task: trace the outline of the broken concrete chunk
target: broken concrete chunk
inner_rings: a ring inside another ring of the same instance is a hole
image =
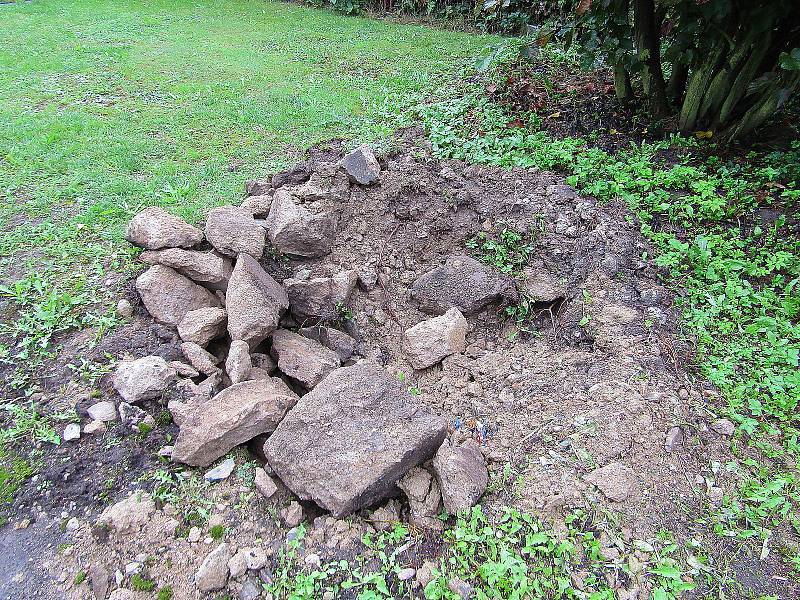
[[[179,218],[158,207],[149,207],[138,214],[129,222],[126,232],[126,239],[136,245],[151,250],[174,247],[189,248],[203,241],[203,233],[198,229],[188,224]]]
[[[447,424],[408,392],[405,386],[374,362],[362,361],[355,365],[337,369],[303,397],[287,415],[266,442],[264,448],[269,464],[284,483],[302,499],[314,501],[338,519],[391,496],[398,480],[412,468],[430,458],[444,439]]]
[[[431,314],[442,314],[451,308],[456,307],[465,315],[475,314],[489,304],[501,300],[516,304],[520,299],[513,279],[468,256],[450,256],[445,264],[423,274],[412,284],[411,297],[418,302],[422,311]]]
[[[175,248],[169,248],[163,250],[143,252],[139,257],[142,262],[151,265],[157,264],[172,268],[194,281],[215,289],[225,289],[232,270],[232,260],[223,257],[215,252],[205,252]]]
[[[594,485],[609,499],[616,502],[622,502],[626,500],[632,492],[636,485],[636,475],[631,469],[619,462],[614,462],[596,469],[583,477],[584,481]]]
[[[181,338],[185,342],[192,342],[202,347],[206,347],[210,342],[226,333],[227,315],[225,309],[212,307],[188,311],[178,326],[178,332]]]
[[[176,370],[162,358],[158,356],[149,356],[131,361],[123,361],[118,364],[113,379],[113,386],[127,403],[137,403],[148,399],[160,397],[171,383],[177,376]]]
[[[285,254],[304,257],[318,257],[326,255],[330,252],[336,233],[336,218],[329,213],[313,214],[308,208],[298,205],[289,191],[281,189],[275,193],[266,223],[269,240],[278,251]]]
[[[173,452],[173,460],[196,466],[207,466],[239,444],[245,443],[257,435],[273,431],[289,409],[296,403],[297,397],[281,379],[273,378],[267,380],[247,381],[230,386],[208,401],[197,406],[181,425]]]
[[[304,280],[291,278],[284,281],[290,304],[292,314],[298,322],[325,320],[334,320],[339,319],[355,287],[357,280],[357,273],[353,270],[338,273],[332,277],[313,278]]]
[[[254,219],[250,211],[242,207],[225,206],[211,209],[208,214],[205,230],[206,237],[216,250],[223,254],[230,256],[236,256],[243,252],[257,259],[263,254],[265,242],[265,231]]]
[[[466,344],[465,339],[468,326],[467,321],[457,308],[451,308],[443,315],[426,320],[406,330],[404,338],[404,351],[412,365],[416,369],[423,369],[431,366],[439,362],[444,358],[453,354],[464,352]]]
[[[433,462],[433,469],[440,487],[445,508],[449,514],[455,514],[476,505],[488,484],[488,473],[480,447],[475,440],[469,439],[458,445],[452,445],[448,442],[444,443],[437,452]]]
[[[295,379],[308,389],[312,389],[332,371],[340,366],[340,359],[336,353],[315,341],[286,330],[278,330],[272,334],[272,353],[276,360],[278,369],[286,375]]]
[[[230,280],[226,297],[226,306],[228,314],[228,330],[233,340],[245,340],[252,348],[265,339],[277,328],[280,317],[288,307],[289,301],[285,291],[273,278],[266,273],[257,261],[247,254],[240,254]]]
[[[159,323],[176,327],[181,322],[188,312],[202,308],[219,307],[220,303],[217,297],[210,291],[188,279],[171,268],[156,264],[136,278],[136,288],[140,295],[144,306],[153,318]]]
[[[354,150],[346,155],[341,159],[340,164],[352,179],[362,185],[369,185],[375,182],[379,179],[381,169],[378,161],[371,147],[367,144],[363,144]]]

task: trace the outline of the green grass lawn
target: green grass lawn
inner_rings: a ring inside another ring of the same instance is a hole
[[[420,90],[437,74],[476,52],[493,38],[357,18],[266,0],[187,1],[91,0],[39,0],[0,5],[0,256],[3,281],[19,279],[28,272],[94,276],[123,265],[124,245],[118,243],[126,220],[145,205],[159,204],[195,221],[210,207],[239,200],[246,180],[300,159],[306,146],[330,137],[363,137],[380,127],[382,114],[404,95]]]

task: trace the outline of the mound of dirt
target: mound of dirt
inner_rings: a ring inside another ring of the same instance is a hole
[[[210,376],[184,370],[184,385],[167,382],[162,397],[142,402],[145,411],[156,417],[168,402],[195,403],[203,385],[207,399],[252,370],[255,378],[278,379],[300,397],[338,371],[364,358],[404,384],[410,397],[447,424],[447,453],[467,448],[443,481],[438,472],[430,452],[400,469],[387,467],[394,480],[380,483],[380,504],[361,509],[347,522],[328,517],[304,494],[302,508],[286,485],[270,497],[255,496],[253,488],[232,478],[211,491],[217,523],[224,523],[233,546],[219,551],[213,541],[178,537],[174,506],[161,506],[140,535],[112,536],[101,541],[90,529],[100,493],[96,483],[77,491],[54,476],[50,494],[81,518],[68,568],[86,568],[100,563],[110,573],[163,546],[164,559],[149,567],[151,577],[171,583],[178,598],[195,597],[195,574],[211,551],[231,554],[224,569],[229,591],[238,594],[276,560],[276,552],[303,514],[315,523],[303,552],[328,560],[351,555],[362,532],[379,527],[387,515],[425,525],[441,506],[440,487],[460,478],[473,486],[465,496],[476,501],[475,482],[487,484],[475,456],[483,456],[491,482],[481,501],[487,510],[509,504],[559,521],[565,508],[588,505],[618,514],[625,541],[650,538],[659,530],[688,531],[692,516],[705,504],[719,502],[728,481],[713,465],[727,460],[727,431],[701,404],[714,391],[694,389],[683,368],[690,352],[679,336],[672,294],[659,284],[659,271],[644,257],[652,255],[624,207],[581,197],[555,175],[532,170],[490,168],[435,160],[421,134],[413,129],[398,137],[389,154],[359,165],[362,184],[352,180],[340,162],[346,151],[338,141],[310,149],[308,161],[267,180],[247,183],[246,216],[234,211],[214,221],[215,245],[237,248],[236,229],[246,223],[248,244],[238,252],[252,252],[262,238],[253,226],[266,228],[267,249],[250,268],[249,290],[232,296],[256,307],[240,311],[239,324],[261,309],[267,327],[249,338],[250,327],[237,327],[220,329],[206,343]],[[155,324],[133,291],[128,297],[137,307],[132,323],[109,335],[92,355],[132,358],[157,355],[168,361],[185,360],[176,329]],[[432,367],[415,371],[406,332],[454,306],[467,320],[466,338],[436,349]],[[276,329],[294,331],[326,351],[332,367],[304,380],[311,368],[300,360],[284,367],[270,337]],[[174,264],[165,267],[199,314],[230,302],[232,287],[219,280],[210,296],[183,282],[189,275]],[[474,240],[499,240],[506,231],[521,232],[527,261],[510,269],[497,248]],[[98,456],[85,457],[102,444],[92,435],[65,449],[91,473]],[[262,548],[266,555],[257,568],[239,569],[234,557],[244,548]],[[150,453],[178,429],[158,426],[156,438],[141,437]],[[84,598],[87,584],[64,587],[70,598]],[[22,502],[39,502],[40,517],[55,505],[36,501],[31,490]],[[186,318],[186,309],[169,304],[169,319]],[[107,376],[100,383],[107,397],[119,401]],[[263,461],[264,436],[249,445]],[[419,290],[446,290],[433,302]],[[416,562],[436,555],[436,542]],[[289,290],[289,304],[271,282]],[[280,521],[263,518],[265,511],[283,515]],[[79,402],[80,415],[97,398]],[[147,263],[158,262],[157,252],[148,252]],[[376,441],[361,427],[366,444]],[[214,252],[202,246],[184,252]],[[229,355],[232,339],[242,342]],[[469,464],[459,476],[458,461]],[[109,436],[122,425],[112,423]]]

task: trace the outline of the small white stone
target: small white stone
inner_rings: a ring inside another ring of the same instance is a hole
[[[190,543],[194,543],[198,542],[201,538],[202,534],[201,530],[197,527],[192,527],[189,532],[187,538]]]
[[[64,441],[71,441],[80,439],[81,433],[80,424],[76,423],[71,423],[66,426],[64,430],[63,437]]]
[[[110,401],[100,401],[89,407],[87,411],[92,420],[104,422],[113,421],[117,419],[117,412],[114,403]]]
[[[204,478],[206,481],[213,482],[218,482],[227,479],[232,473],[235,466],[235,462],[233,458],[228,458],[217,466],[205,473]]]
[[[398,579],[402,581],[410,580],[412,578],[416,575],[416,570],[413,568],[405,568],[400,570],[397,574]]]

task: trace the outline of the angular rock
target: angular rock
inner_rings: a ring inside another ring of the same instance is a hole
[[[674,425],[667,433],[665,437],[664,447],[667,452],[674,452],[682,446],[684,438],[684,434],[682,428]]]
[[[457,578],[453,578],[448,581],[448,589],[461,600],[470,600],[472,597],[474,589],[469,583]]]
[[[63,433],[63,437],[64,441],[72,441],[80,439],[81,433],[80,423],[69,423],[65,428]]]
[[[272,497],[277,491],[277,487],[273,480],[269,476],[263,468],[256,468],[254,483],[257,490],[266,498]]]
[[[243,549],[236,552],[228,562],[229,574],[230,578],[237,579],[245,574],[247,570],[247,566],[245,552]]]
[[[274,378],[267,380],[247,381],[230,386],[205,403],[196,407],[181,425],[173,452],[173,460],[196,466],[207,466],[236,446],[245,442],[260,434],[273,431],[289,409],[296,403],[297,397],[281,379]]]
[[[298,322],[325,320],[335,320],[341,316],[340,312],[347,303],[355,287],[357,280],[356,271],[350,270],[338,273],[332,277],[315,278],[303,280],[290,278],[283,282],[288,295],[292,314]]]
[[[377,531],[384,531],[392,529],[400,520],[400,513],[397,501],[393,499],[388,501],[386,504],[373,511],[368,520],[368,521]]]
[[[272,195],[252,195],[246,198],[241,204],[241,208],[246,210],[255,217],[265,217],[268,215],[272,202]]]
[[[288,527],[296,527],[303,521],[304,515],[302,506],[297,501],[292,501],[286,508],[281,511],[281,515]]]
[[[211,376],[217,373],[220,359],[215,356],[204,349],[197,344],[192,342],[185,342],[181,344],[181,349],[184,355],[194,368],[206,375]]]
[[[93,420],[84,426],[83,432],[88,435],[92,435],[100,433],[104,433],[107,429],[105,422],[98,420],[97,421]]]
[[[637,481],[635,473],[629,468],[621,463],[617,462],[612,463],[596,469],[590,473],[583,476],[583,480],[594,485],[609,499],[616,502],[622,502],[627,499],[636,485]]]
[[[209,482],[215,483],[226,480],[232,473],[235,467],[235,461],[233,458],[229,458],[204,474],[204,479]]]
[[[192,366],[180,361],[170,361],[170,365],[176,370],[178,376],[182,377],[191,378],[198,377],[200,373]]]
[[[255,600],[260,597],[263,587],[258,579],[250,578],[243,583],[238,595],[238,600]]]
[[[221,253],[230,256],[236,256],[244,252],[257,259],[262,256],[265,243],[265,230],[256,223],[251,212],[245,208],[232,206],[224,206],[212,209],[208,214],[205,230],[206,239]]]
[[[162,265],[173,269],[196,282],[204,284],[211,288],[224,290],[233,268],[231,260],[222,256],[215,252],[196,251],[177,248],[169,248],[164,250],[154,251],[145,251],[139,257],[142,262],[151,265]]]
[[[188,224],[179,218],[158,207],[151,207],[142,211],[129,222],[126,232],[126,238],[129,242],[149,250],[155,250],[172,247],[181,247],[186,248],[191,247],[201,242],[204,234],[198,229]]]
[[[410,511],[409,521],[412,525],[423,528],[439,530],[443,529],[443,523],[437,518],[441,503],[441,495],[438,483],[428,471],[420,467],[414,467],[397,484],[408,498]]]
[[[226,307],[228,315],[228,330],[233,340],[243,340],[253,347],[265,339],[277,328],[280,317],[288,307],[289,301],[285,291],[274,279],[267,274],[256,260],[246,254],[241,254],[238,259],[230,279],[226,299]]]
[[[136,287],[142,299],[143,304],[152,317],[161,324],[176,326],[181,322],[188,312],[203,308],[221,306],[218,298],[210,291],[186,278],[173,269],[160,265],[155,265],[140,275],[136,280]]]
[[[312,500],[338,518],[379,502],[392,494],[398,480],[412,468],[430,458],[444,439],[447,424],[408,392],[405,386],[375,363],[363,360],[355,365],[335,370],[310,392],[303,396],[266,441],[264,448],[269,464],[284,483],[303,500]]]
[[[355,181],[363,185],[368,185],[376,182],[379,178],[381,169],[376,157],[371,147],[367,144],[363,144],[342,158],[339,164],[345,169],[350,177]]]
[[[735,431],[735,427],[734,423],[727,419],[719,419],[714,421],[711,425],[711,429],[717,433],[724,436],[732,436]]]
[[[520,299],[513,279],[468,256],[450,256],[444,265],[437,267],[421,276],[412,284],[411,297],[419,303],[420,310],[430,314],[442,314],[451,308],[456,307],[465,315],[475,314],[489,304],[501,300],[516,304]]]
[[[231,344],[225,365],[225,369],[232,383],[238,383],[247,380],[253,366],[250,354],[249,345],[244,340],[234,340]]]
[[[286,375],[295,379],[308,389],[313,388],[331,372],[341,365],[339,355],[315,341],[286,330],[277,330],[272,335],[272,353],[276,360],[278,369]]]
[[[444,507],[449,514],[456,514],[461,511],[467,510],[476,504],[488,485],[488,473],[479,444],[475,440],[469,439],[458,445],[452,445],[447,441],[439,448],[433,461],[433,469],[441,490]]]
[[[527,296],[538,302],[548,303],[552,303],[562,299],[566,296],[566,290],[550,272],[542,265],[530,266],[524,269],[522,279],[521,286]]]
[[[177,376],[176,370],[162,358],[158,356],[149,356],[131,361],[123,361],[118,364],[113,379],[113,386],[127,403],[136,403],[149,399],[161,397],[168,386]]]
[[[343,332],[328,326],[317,325],[312,327],[298,329],[298,333],[302,336],[316,341],[335,352],[343,362],[351,358],[355,350],[356,342],[352,337]]]
[[[245,380],[250,380],[269,379],[271,371],[269,371],[256,367],[250,369]]]
[[[410,328],[405,331],[403,349],[414,369],[423,369],[433,365],[450,355],[463,352],[466,346],[465,338],[468,327],[467,321],[457,308],[451,308],[443,315],[426,320]]]
[[[436,564],[430,561],[425,561],[421,567],[417,571],[416,576],[416,580],[423,589],[436,578],[434,574],[438,571]]]
[[[223,542],[209,554],[205,558],[195,576],[195,584],[198,590],[202,593],[215,591],[223,589],[227,582],[229,573],[228,566],[228,562],[231,558],[230,551],[228,544]]]
[[[245,197],[253,196],[257,196],[271,194],[273,188],[271,180],[246,180],[245,185]]]
[[[416,574],[416,570],[413,568],[404,568],[397,572],[397,578],[401,581],[406,581],[412,579]]]
[[[110,576],[108,569],[103,565],[95,561],[90,567],[88,571],[88,576],[95,599],[100,600],[105,600],[108,593]]]
[[[245,557],[247,568],[248,570],[257,571],[261,570],[266,565],[267,557],[265,550],[259,546],[245,549]]]
[[[97,520],[96,525],[107,528],[111,532],[122,535],[138,533],[141,528],[149,522],[151,516],[155,511],[155,505],[148,493],[137,491],[121,501],[106,508]]]
[[[311,258],[324,256],[330,252],[336,233],[336,220],[334,216],[328,213],[314,214],[306,208],[297,204],[289,191],[282,189],[275,193],[267,220],[267,234],[271,243],[279,252],[291,255]]]
[[[110,401],[100,401],[90,406],[87,410],[88,415],[93,421],[106,422],[115,421],[117,418],[117,412],[115,404]]]

